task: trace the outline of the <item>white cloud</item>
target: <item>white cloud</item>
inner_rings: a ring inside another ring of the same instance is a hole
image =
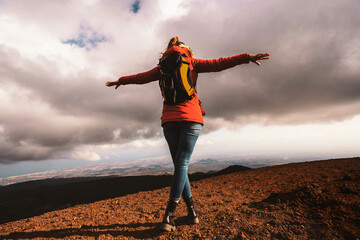
[[[75,159],[89,161],[97,161],[101,160],[101,158],[97,153],[93,152],[86,152],[88,151],[82,152],[78,151],[73,153],[72,154],[71,156]]]
[[[162,139],[140,139],[131,142],[123,146],[123,148],[128,148],[128,147],[132,148],[136,147],[134,148],[157,148],[163,146],[164,146],[164,140]]]

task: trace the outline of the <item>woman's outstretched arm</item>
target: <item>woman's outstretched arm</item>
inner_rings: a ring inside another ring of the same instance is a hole
[[[114,81],[110,81],[106,82],[106,86],[110,87],[114,85],[116,90],[120,85],[133,84],[145,84],[154,81],[159,80],[160,76],[160,73],[158,67],[156,67],[146,72],[141,73],[127,76],[120,77],[118,80]]]
[[[194,67],[198,73],[209,72],[216,72],[231,68],[240,64],[249,63],[249,62],[253,62],[259,65],[260,65],[259,60],[269,59],[269,53],[260,53],[255,55],[247,53],[241,53],[243,54],[234,55],[234,56],[216,59],[207,60],[203,59],[193,59],[193,63]]]

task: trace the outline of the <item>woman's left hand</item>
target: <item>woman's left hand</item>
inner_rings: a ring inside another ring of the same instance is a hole
[[[264,60],[269,59],[270,54],[268,53],[259,53],[255,55],[254,54],[250,54],[250,61],[255,63],[256,64],[260,66],[261,64],[257,61],[260,60]]]
[[[116,86],[115,89],[117,89],[120,85],[119,80],[115,81],[110,81],[106,82],[106,86],[110,87],[115,85]]]

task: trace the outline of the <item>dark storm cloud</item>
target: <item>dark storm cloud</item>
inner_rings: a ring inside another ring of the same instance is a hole
[[[193,48],[196,58],[215,58],[232,55],[243,52],[255,53],[260,52],[271,52],[270,60],[264,61],[261,68],[253,64],[238,66],[220,73],[206,74],[199,74],[198,89],[199,95],[208,113],[207,118],[209,122],[220,118],[229,122],[241,121],[250,117],[264,123],[277,124],[289,123],[294,124],[340,120],[351,117],[359,113],[359,108],[344,112],[344,108],[355,103],[360,104],[360,70],[355,65],[347,64],[353,62],[360,63],[360,32],[356,26],[360,23],[360,19],[358,14],[359,4],[354,1],[333,1],[320,3],[307,1],[295,2],[279,1],[259,5],[259,2],[222,4],[215,8],[205,8],[201,11],[194,10],[189,13],[189,18],[176,20],[163,26],[164,31],[172,25],[180,28],[180,38],[188,43]],[[191,27],[196,31],[202,32],[200,36],[185,31]],[[223,18],[208,18],[219,13]],[[226,12],[226,17],[220,14]]]
[[[45,59],[36,62],[29,60],[22,59],[16,51],[0,48],[0,69],[2,78],[1,89],[6,90],[10,88],[17,89],[15,94],[10,94],[9,101],[12,105],[3,106],[0,121],[2,129],[0,141],[0,162],[5,163],[22,160],[39,160],[59,156],[66,156],[66,152],[80,145],[89,144],[122,143],[139,138],[148,138],[159,135],[159,123],[161,98],[156,85],[149,85],[128,91],[123,87],[116,91],[105,87],[106,79],[95,79],[90,74],[82,73],[77,76],[64,77],[56,67],[48,68],[43,66],[57,66]],[[119,137],[114,136],[114,131],[120,131]],[[19,99],[17,92],[24,92]],[[15,114],[10,110],[16,108]]]

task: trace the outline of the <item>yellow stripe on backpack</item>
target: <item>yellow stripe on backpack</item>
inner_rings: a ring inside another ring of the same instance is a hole
[[[188,96],[191,96],[194,92],[194,88],[190,86],[189,81],[188,75],[191,74],[189,67],[189,65],[185,63],[186,61],[184,57],[182,57],[183,62],[180,67],[180,73],[182,82],[185,89],[188,94]]]

